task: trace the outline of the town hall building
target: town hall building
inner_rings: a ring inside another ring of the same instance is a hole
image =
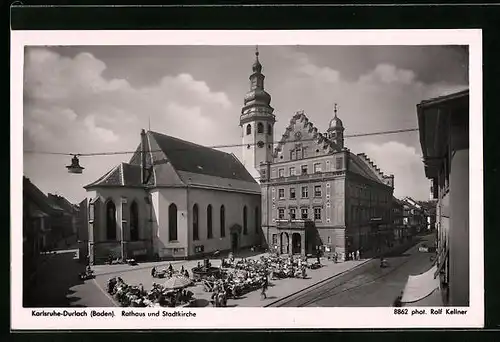
[[[243,163],[252,175],[260,180],[262,193],[262,228],[265,241],[269,248],[283,254],[311,254],[319,247],[341,254],[383,247],[393,234],[390,229],[394,176],[384,174],[365,153],[353,154],[344,144],[344,127],[335,105],[334,114],[325,133],[314,126],[303,111],[296,113],[291,119],[278,144],[273,144],[275,116],[271,104],[271,96],[264,89],[264,75],[257,50],[250,78],[250,91],[246,94],[240,120],[242,135]],[[372,222],[375,217],[379,221],[375,231]]]

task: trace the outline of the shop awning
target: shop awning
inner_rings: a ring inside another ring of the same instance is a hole
[[[440,283],[439,277],[434,276],[437,270],[437,266],[433,266],[433,267],[424,273],[417,275],[413,275],[408,277],[407,283],[405,287],[402,299],[402,303],[411,303],[419,301],[430,295],[437,289],[439,289]]]

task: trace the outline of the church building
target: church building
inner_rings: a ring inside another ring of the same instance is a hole
[[[85,187],[88,193],[85,210],[87,214],[89,256],[91,263],[101,263],[110,257],[126,259],[180,259],[201,257],[217,251],[235,250],[256,245],[261,242],[260,213],[260,187],[238,159],[233,155],[155,132],[142,130],[139,146],[129,162],[117,165],[99,179]]]
[[[250,90],[245,97],[240,122],[242,133],[243,164],[255,178],[260,180],[262,193],[262,230],[267,246],[282,254],[312,254],[319,247],[342,254],[354,252],[359,249],[363,251],[383,248],[393,234],[389,229],[391,224],[391,211],[394,182],[394,176],[384,174],[365,153],[353,154],[344,144],[344,127],[335,104],[334,114],[325,133],[321,133],[302,110],[293,115],[278,144],[273,144],[275,116],[271,104],[271,96],[264,90],[264,77],[257,51],[250,78]],[[374,227],[372,218],[379,223]]]

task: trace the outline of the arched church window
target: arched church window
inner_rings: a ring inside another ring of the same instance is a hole
[[[247,212],[247,208],[248,207],[244,206],[243,211],[243,234],[246,235],[247,233],[247,227],[248,229],[247,221],[248,217]]]
[[[225,208],[223,204],[220,209],[220,235],[221,237],[225,237]]]
[[[270,124],[268,124],[268,133],[267,131],[268,135],[272,135],[272,125]]]
[[[255,214],[254,212],[255,218],[255,233],[258,234],[259,232],[260,222],[259,207],[256,207],[255,210]]]
[[[257,133],[264,133],[264,128],[263,124],[259,122],[257,125]]]
[[[173,241],[177,240],[177,206],[173,203],[169,205],[168,212],[168,220],[169,224],[168,228],[169,234],[169,241]]]
[[[246,127],[246,134],[249,135],[251,134],[251,126],[249,123]]]
[[[193,222],[192,220],[193,228],[193,240],[198,240],[199,238],[199,216],[198,205],[196,204],[194,204],[193,209]]]
[[[207,207],[207,238],[210,239],[213,237],[212,226],[212,206],[209,204]]]
[[[107,240],[116,240],[116,208],[114,203],[111,200],[107,202],[106,207],[106,236]]]
[[[138,207],[137,202],[134,201],[131,205],[130,210],[130,240],[133,241],[138,241],[139,239],[139,226]]]

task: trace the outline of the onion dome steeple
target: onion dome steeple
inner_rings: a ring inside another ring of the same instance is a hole
[[[259,53],[258,48],[256,48],[255,55],[255,61],[252,66],[253,73],[249,76],[250,82],[250,91],[245,95],[244,102],[244,106],[242,110],[242,114],[252,107],[260,107],[258,108],[266,107],[269,109],[271,114],[273,110],[271,106],[270,108],[271,97],[264,89],[264,81],[265,77],[262,73],[262,65],[259,60]]]
[[[256,47],[256,51],[255,53],[256,59],[252,67],[253,72],[256,73],[261,73],[262,69],[262,66],[260,62],[258,57],[259,55],[258,47]]]

